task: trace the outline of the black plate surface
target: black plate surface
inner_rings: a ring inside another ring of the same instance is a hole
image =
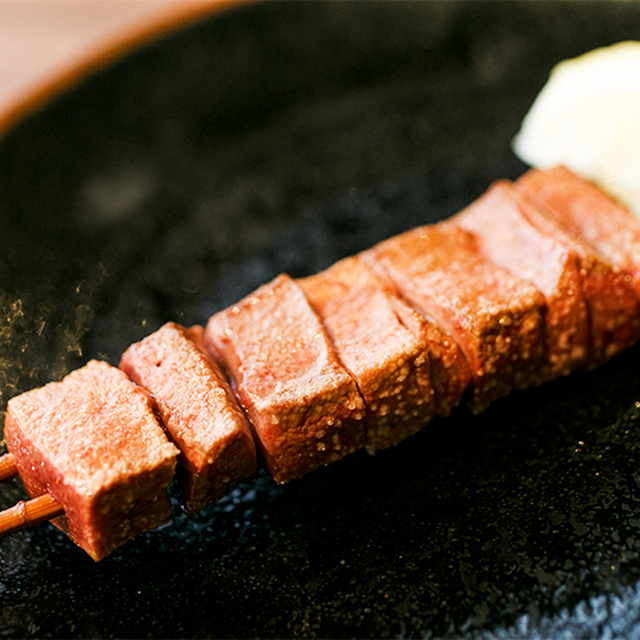
[[[307,275],[399,231],[453,214],[499,178],[515,178],[525,170],[509,148],[521,120],[557,60],[640,34],[640,5],[633,3],[457,3],[314,2],[247,5],[222,13],[150,46],[99,72],[13,129],[0,143],[0,410],[12,395],[59,377],[94,356],[116,363],[125,347],[169,320],[197,324],[284,270],[293,276]],[[476,418],[461,410],[401,445],[371,458],[364,452],[282,487],[263,475],[190,520],[176,511],[174,523],[139,537],[96,565],[49,524],[0,540],[0,636],[71,637],[640,637],[640,351],[634,348],[600,369],[510,396]],[[24,496],[17,481],[0,487],[0,508]]]

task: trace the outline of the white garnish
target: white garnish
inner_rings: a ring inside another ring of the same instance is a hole
[[[578,57],[559,63],[552,71],[548,80],[524,120],[520,131],[514,141],[514,151],[524,162],[542,169],[563,164],[578,174],[595,182],[628,206],[640,217],[640,42],[626,41],[607,47],[597,49]]]

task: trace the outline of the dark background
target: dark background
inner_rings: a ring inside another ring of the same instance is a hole
[[[494,179],[518,177],[525,169],[509,148],[523,117],[556,61],[640,34],[640,5],[634,3],[332,2],[275,2],[232,9],[152,45],[97,73],[14,128],[0,142],[0,411],[10,396],[59,377],[94,356],[116,363],[125,347],[169,320],[196,324],[284,270],[294,277],[313,273],[394,233],[451,215],[482,193]],[[554,637],[640,637],[640,397],[637,348],[604,366],[508,397],[477,418],[461,409],[401,445],[372,457],[363,452],[282,487],[262,475],[189,520],[176,509],[173,523],[136,539],[99,564],[94,563],[49,524],[0,539],[0,637]],[[0,507],[8,507],[24,495],[18,480],[0,487]]]

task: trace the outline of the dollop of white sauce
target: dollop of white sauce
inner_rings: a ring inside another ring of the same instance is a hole
[[[554,67],[548,80],[523,121],[521,129],[514,141],[514,151],[525,163],[543,169],[562,164],[581,176],[596,183],[628,207],[640,218],[640,41],[624,41],[611,46],[597,49],[575,58],[563,61]]]

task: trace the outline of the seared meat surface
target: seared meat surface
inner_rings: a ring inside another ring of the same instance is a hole
[[[97,561],[134,535],[164,523],[171,515],[166,493],[179,454],[178,484],[186,511],[196,512],[223,495],[237,482],[253,477],[261,460],[277,482],[292,480],[365,447],[372,453],[402,441],[464,402],[476,413],[513,391],[604,362],[640,337],[640,303],[638,299],[640,223],[624,224],[628,213],[595,187],[561,169],[529,173],[514,185],[502,181],[450,220],[402,233],[314,275],[295,281],[284,273],[209,319],[205,329],[170,323],[124,351],[119,369],[94,361],[58,382],[17,396],[9,402],[5,427],[6,442],[30,495],[50,492],[66,512],[54,521]]]
[[[355,381],[365,401],[367,430],[366,440],[368,451],[373,452],[397,443],[420,430],[435,414],[434,392],[431,381],[429,347],[427,343],[404,326],[394,309],[394,296],[384,290],[361,262],[354,258],[347,258],[326,271],[302,280],[298,283],[317,312],[342,363]]]
[[[319,319],[297,284],[289,276],[282,275],[245,298],[236,305],[213,316],[207,323],[204,341],[224,358],[239,398],[253,425],[268,469],[277,481],[282,482],[298,477],[322,465],[331,463],[365,445],[365,406],[355,383],[340,363]]]
[[[515,388],[523,388],[537,383],[537,373],[544,356],[542,320],[545,306],[544,296],[531,284],[514,276],[483,257],[474,236],[449,222],[418,228],[381,243],[363,254],[363,258],[379,276],[391,284],[419,310],[450,332],[460,346],[470,365],[472,374],[472,406],[475,411],[480,411]]]
[[[55,519],[54,524],[64,531],[95,560],[100,560],[120,545],[136,535],[159,526],[170,519],[171,511],[166,491],[173,477],[178,449],[168,441],[154,414],[152,404],[146,392],[132,383],[123,372],[103,362],[90,361],[86,366],[71,373],[60,382],[53,382],[9,400],[5,423],[5,439],[13,454],[22,480],[31,497],[50,492],[64,508],[65,515]]]
[[[256,452],[250,426],[231,389],[213,358],[196,345],[202,340],[202,327],[187,329],[173,323],[168,323],[140,342],[130,346],[121,357],[120,368],[136,383],[150,392],[162,422],[170,437],[180,450],[180,489],[187,511],[196,512],[225,494],[238,482],[253,477],[257,471]]]
[[[530,282],[544,294],[546,301],[545,324],[545,338],[546,364],[540,371],[540,381],[563,375],[586,365],[590,352],[590,338],[587,303],[582,293],[582,283],[579,254],[556,236],[546,233],[531,223],[525,212],[526,205],[508,182],[496,183],[485,195],[454,217],[454,221],[477,238],[480,250],[486,257],[515,276]]]

